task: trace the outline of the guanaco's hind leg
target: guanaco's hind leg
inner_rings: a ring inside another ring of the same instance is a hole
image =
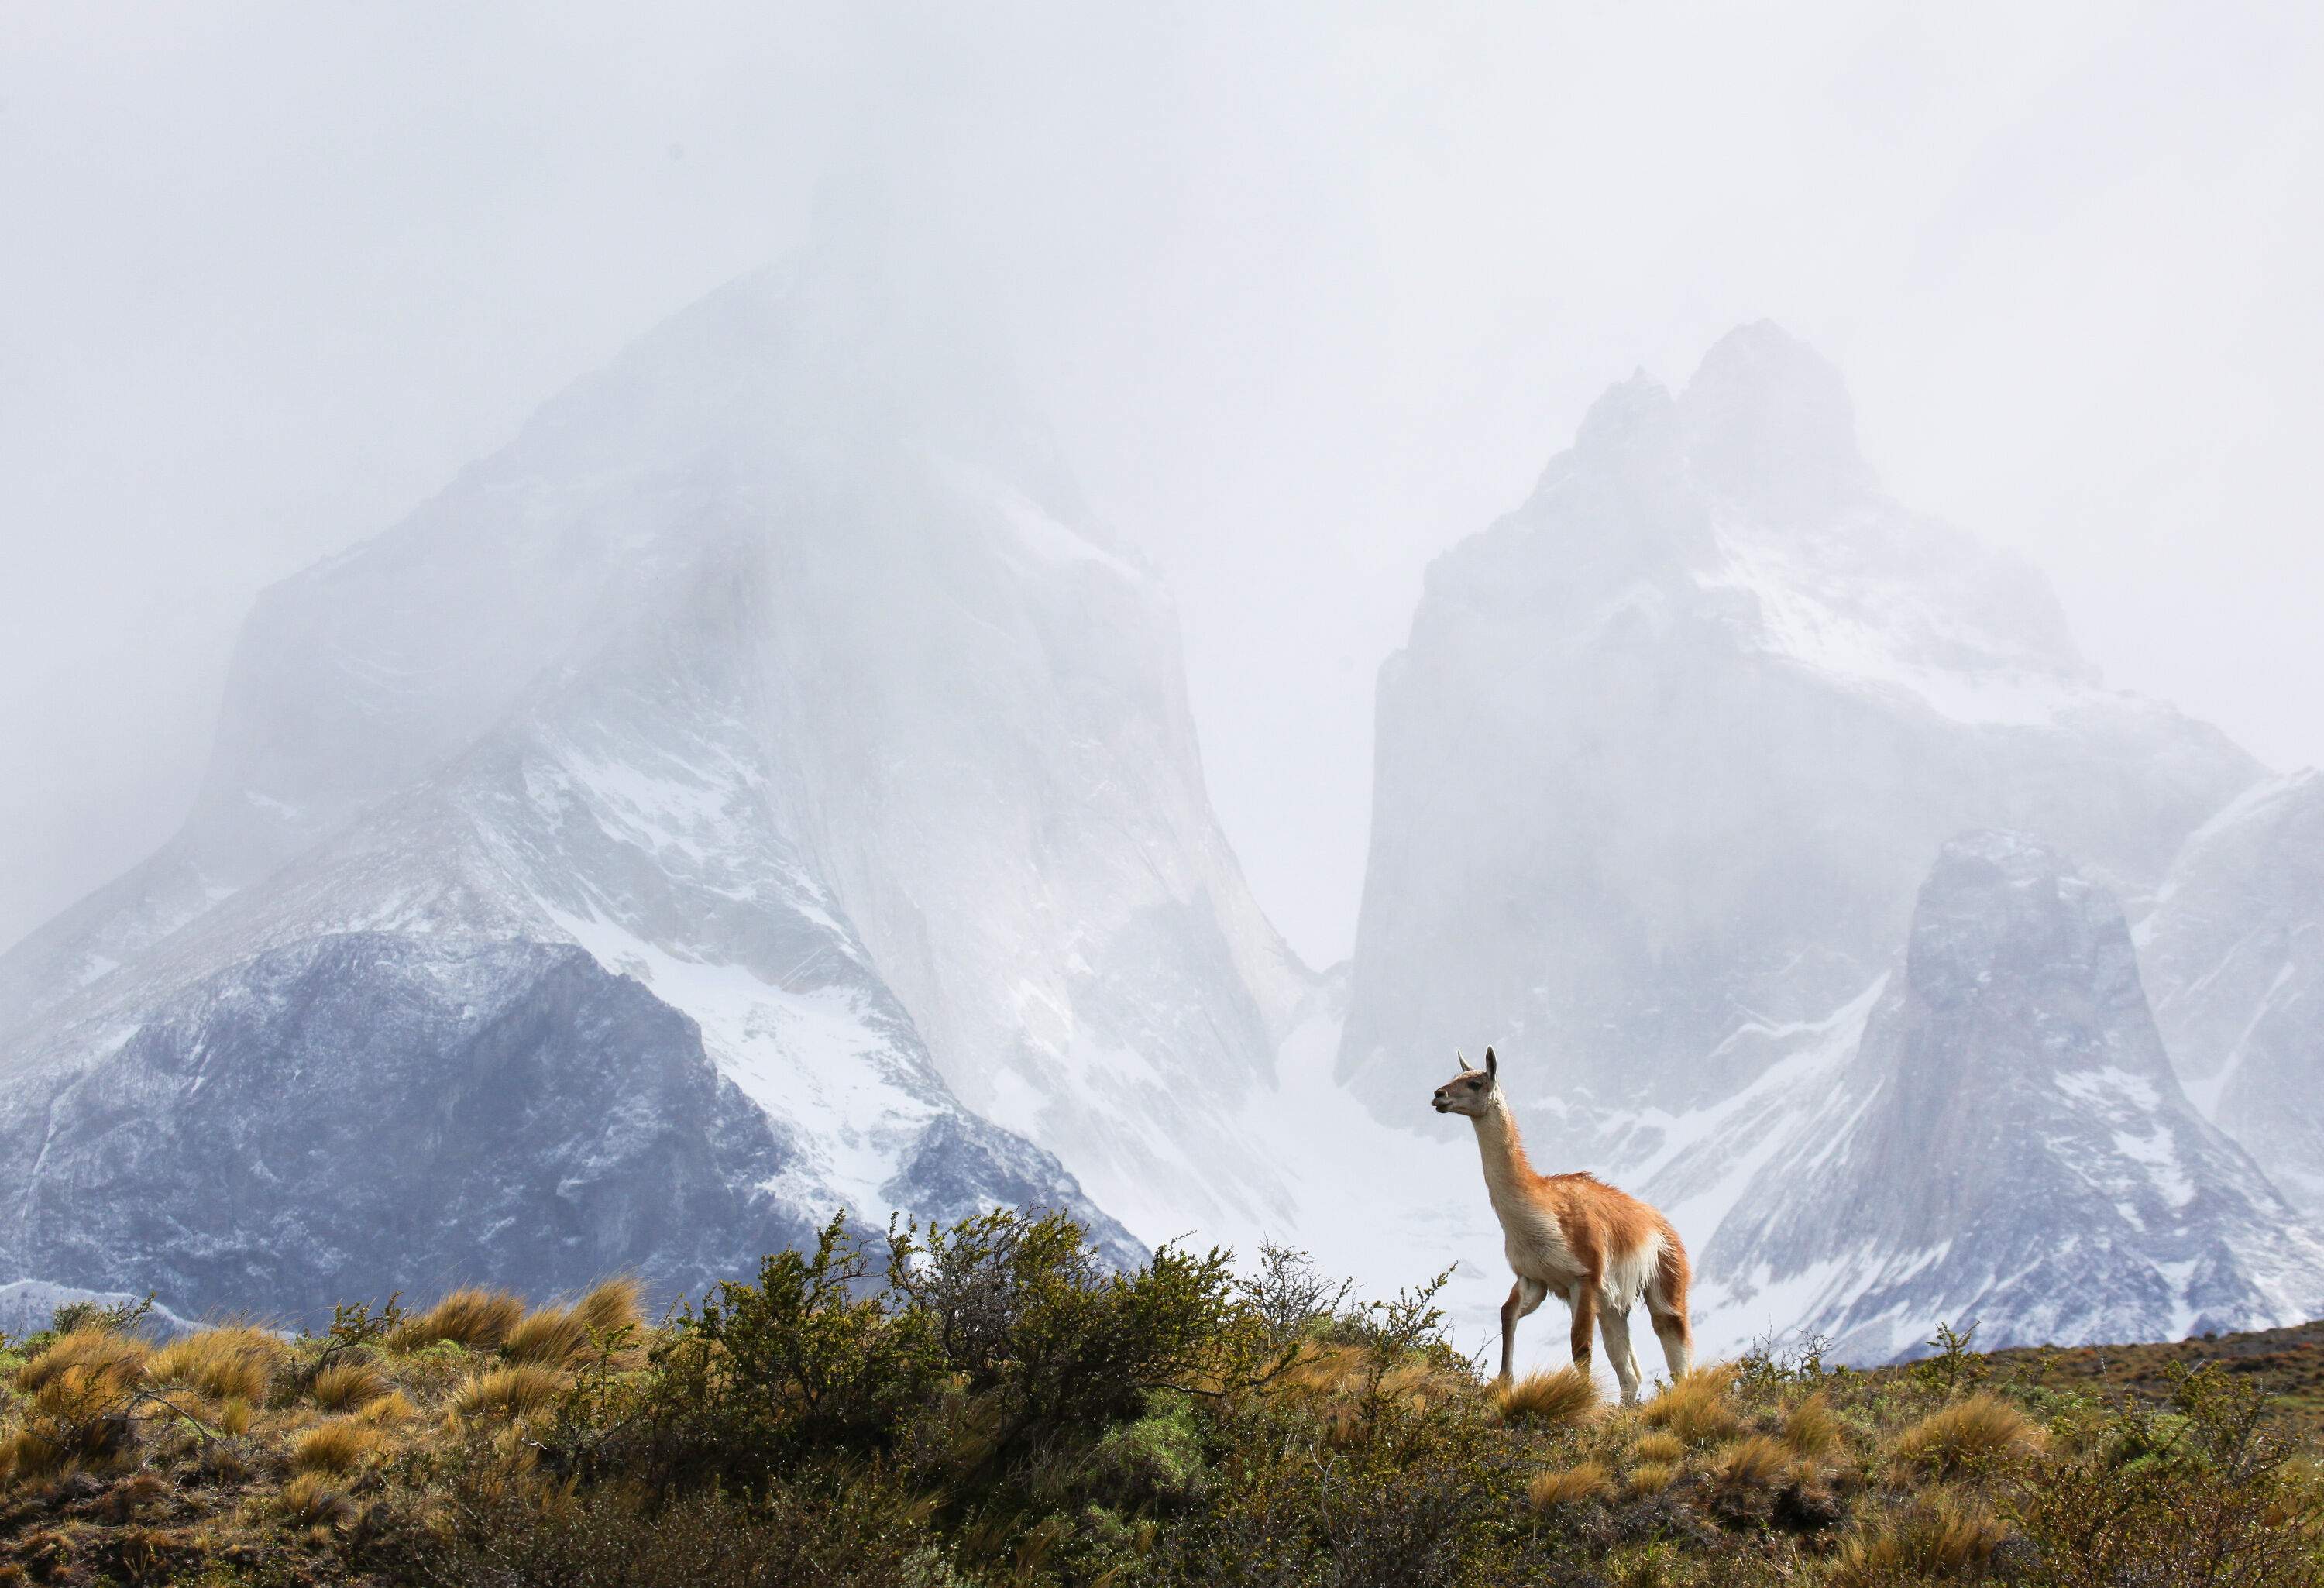
[[[1640,1378],[1632,1345],[1628,1306],[1618,1307],[1600,1301],[1600,1329],[1611,1367],[1619,1383],[1622,1405],[1632,1405],[1637,1403]]]
[[[1691,1371],[1692,1337],[1687,1308],[1687,1275],[1683,1257],[1666,1246],[1646,1287],[1646,1298],[1655,1331],[1662,1347],[1674,1384]]]
[[[1513,1378],[1514,1338],[1517,1322],[1537,1308],[1547,1296],[1547,1286],[1521,1277],[1516,1282],[1501,1310],[1503,1352],[1500,1376],[1505,1380]]]

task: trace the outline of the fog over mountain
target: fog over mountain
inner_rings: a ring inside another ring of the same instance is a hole
[[[1250,900],[1202,789],[1169,598],[1137,555],[1093,525],[1034,417],[1011,406],[1003,371],[964,372],[978,353],[899,307],[862,257],[838,244],[717,291],[549,405],[518,438],[391,531],[269,592],[246,628],[203,801],[170,845],[0,958],[8,1077],[0,1145],[14,1221],[0,1236],[0,1266],[75,1285],[159,1284],[181,1308],[321,1306],[351,1278],[420,1287],[475,1276],[549,1288],[625,1266],[689,1286],[796,1238],[838,1207],[952,1218],[1000,1201],[1073,1207],[1121,1255],[1186,1225],[1248,1223],[1283,1195],[1240,1118],[1311,984]]]
[[[487,1279],[544,1294],[626,1269],[665,1295],[739,1269],[832,1213],[944,1219],[1005,1202],[1072,1208],[1117,1261],[1166,1241],[1290,1242],[1381,1294],[1454,1266],[1449,1302],[1474,1343],[1508,1286],[1471,1140],[1425,1109],[1461,1049],[1493,1043],[1539,1167],[1593,1169],[1665,1206],[1699,1258],[1705,1347],[1805,1327],[1869,1360],[1974,1315],[1992,1339],[2169,1334],[2324,1310],[2324,784],[2312,482],[2324,244],[2324,11],[2200,6],[1410,7],[752,5],[325,8],[260,1],[143,15],[22,6],[0,28],[0,1312],[83,1292],[309,1318],[348,1292]],[[1536,1318],[1526,1360],[1562,1360],[1561,1326]]]
[[[0,31],[0,948],[126,868],[177,831],[201,780],[236,634],[258,590],[381,531],[514,436],[543,401],[723,282],[792,254],[829,205],[891,195],[885,266],[1011,355],[1098,512],[1142,545],[1174,587],[1212,797],[1269,915],[1314,965],[1350,953],[1369,836],[1373,673],[1404,638],[1428,560],[1514,504],[1605,386],[1641,363],[1676,379],[1731,326],[1772,316],[1848,369],[1871,457],[1899,497],[2034,560],[2057,581],[2085,650],[2116,684],[2178,702],[2280,768],[2324,760],[2324,720],[2301,680],[2324,670],[2310,481],[2324,395],[2310,282],[2324,274],[2323,14],[2310,6],[2157,4],[1702,5],[1185,4],[1145,12],[1038,0],[947,10],[864,0],[582,0],[514,9],[412,0],[386,11],[239,0],[189,7],[12,6]]]
[[[2301,848],[2307,779],[2278,783],[2213,728],[2100,682],[2037,572],[1887,498],[1858,452],[1846,386],[1814,351],[1766,321],[1723,337],[1676,395],[1643,374],[1607,392],[1523,506],[1432,567],[1406,647],[1381,669],[1373,844],[1356,957],[1322,977],[1300,965],[1254,902],[1208,804],[1167,589],[1139,548],[1096,519],[1003,355],[898,291],[844,226],[788,263],[723,287],[576,385],[398,527],[269,591],[246,626],[202,800],[171,843],[0,957],[0,1263],[27,1282],[108,1292],[152,1287],[180,1314],[263,1305],[318,1315],[353,1278],[415,1289],[488,1277],[544,1293],[621,1268],[679,1291],[804,1235],[834,1211],[947,1218],[1005,1202],[1072,1208],[1120,1260],[1162,1239],[1290,1239],[1381,1286],[1456,1267],[1455,1314],[1479,1330],[1502,1288],[1472,1145],[1421,1112],[1453,1043],[1495,1041],[1537,1163],[1596,1169],[1660,1201],[1700,1256],[1705,1341],[1805,1327],[1867,1361],[1911,1350],[1939,1320],[1981,1316],[1994,1339],[2116,1337],[2275,1323],[2324,1306],[2324,1257],[2250,1151],[2299,1174],[2316,1123],[2299,1035],[2221,1056],[2201,1038],[2297,983],[2301,888],[2265,886]],[[2126,904],[2188,1040],[2189,1102],[2147,1008]],[[2265,992],[2206,965],[2283,961]]]

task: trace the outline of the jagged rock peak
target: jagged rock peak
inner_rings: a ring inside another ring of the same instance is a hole
[[[1873,477],[1858,449],[1852,402],[1840,371],[1819,353],[1771,321],[1764,320],[1733,329],[1710,349],[1677,404],[1692,464],[1708,489],[1787,516],[1824,512],[1872,486]]]
[[[2051,845],[2023,833],[1980,830],[1945,845],[1920,892],[1900,971],[1892,975],[1831,1101],[1799,1122],[1705,1255],[1705,1266],[1743,1295],[1807,1291],[1806,1326],[1833,1336],[1844,1358],[1874,1361],[1914,1350],[1939,1322],[1977,1319],[1993,1345],[2159,1336],[2295,1322],[2324,1304],[2324,1257],[2249,1157],[2196,1113],[2173,1076],[2145,1001],[2119,901]]]
[[[2014,972],[2034,963],[2083,979],[2115,1009],[2144,1002],[2126,921],[2112,895],[2080,875],[2057,850],[2024,832],[1994,829],[1966,833],[1945,845],[1920,891],[1906,956],[1907,977],[1920,996],[1940,1008],[2000,993]],[[2124,1056],[2165,1076],[2159,1049]],[[2057,1057],[2070,1050],[2060,1045],[2038,1050]]]

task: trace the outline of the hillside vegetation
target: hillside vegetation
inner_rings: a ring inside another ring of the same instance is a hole
[[[1135,1272],[1110,1271],[1067,1218],[999,1213],[947,1228],[869,1234],[835,1221],[813,1251],[784,1253],[654,1324],[620,1280],[551,1307],[467,1289],[423,1309],[343,1307],[328,1330],[294,1337],[241,1324],[156,1343],[133,1313],[66,1309],[54,1328],[0,1352],[0,1583],[459,1584],[466,1588],[1146,1585],[1824,1584],[2324,1584],[2324,1487],[2298,1406],[2276,1404],[2277,1380],[2233,1342],[2191,1342],[2131,1381],[2075,1371],[2073,1353],[1978,1355],[1948,1330],[1930,1361],[1872,1372],[1827,1368],[1811,1345],[1711,1367],[1626,1410],[1570,1370],[1496,1388],[1445,1342],[1432,1288],[1366,1303],[1278,1248],[1240,1277],[1225,1252],[1165,1249]]]

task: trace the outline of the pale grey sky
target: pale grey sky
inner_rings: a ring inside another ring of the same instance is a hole
[[[15,5],[0,18],[0,942],[9,941],[166,836],[198,776],[233,626],[260,585],[383,527],[635,333],[801,236],[818,182],[878,168],[895,184],[911,245],[977,288],[974,305],[1018,349],[1095,503],[1155,553],[1177,589],[1213,794],[1263,901],[1311,959],[1334,959],[1350,943],[1368,813],[1372,674],[1405,628],[1427,558],[1517,502],[1599,389],[1642,364],[1674,383],[1733,322],[1770,315],[1816,343],[1849,374],[1868,450],[1899,497],[2020,549],[2053,573],[2089,651],[2116,683],[2176,698],[2279,765],[2324,759],[2324,546],[2310,476],[2324,416],[2324,11],[2302,5],[1489,5],[1244,6],[560,4]]]

